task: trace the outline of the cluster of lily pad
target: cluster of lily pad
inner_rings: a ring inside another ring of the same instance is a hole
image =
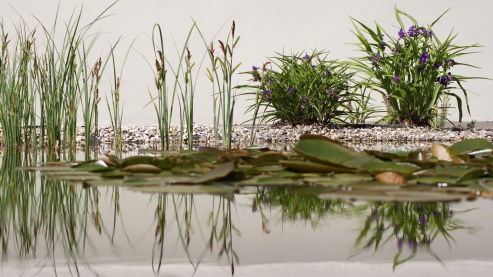
[[[463,199],[472,199],[478,196],[490,197],[493,190],[493,143],[483,139],[473,139],[461,141],[450,146],[434,143],[430,151],[421,150],[394,152],[384,152],[368,150],[358,152],[326,137],[315,135],[303,135],[291,151],[272,151],[265,147],[253,147],[237,150],[225,150],[203,146],[197,150],[147,152],[155,155],[140,155],[122,159],[109,155],[105,158],[77,163],[57,163],[24,169],[42,170],[52,178],[79,182],[86,186],[127,186],[139,191],[161,193],[195,193],[230,194],[239,192],[250,186],[288,186],[300,194],[328,199],[383,201],[401,201],[420,202],[453,201]]]

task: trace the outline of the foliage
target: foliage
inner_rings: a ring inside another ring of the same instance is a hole
[[[323,52],[313,51],[311,55],[299,53],[290,55],[280,54],[270,59],[261,69],[254,66],[251,72],[254,81],[259,81],[258,90],[256,94],[256,103],[249,108],[250,111],[262,106],[264,112],[260,117],[267,122],[277,120],[281,122],[293,124],[303,124],[318,123],[325,124],[345,121],[345,117],[353,111],[353,105],[358,102],[352,94],[350,80],[354,74],[348,71],[348,65],[331,60],[327,60],[327,55]],[[277,69],[270,69],[266,67],[270,64],[276,65]]]
[[[351,256],[354,256],[368,249],[374,249],[376,252],[389,242],[394,242],[397,249],[393,262],[393,270],[399,265],[414,258],[420,249],[424,250],[440,261],[439,257],[432,251],[432,243],[441,236],[449,243],[453,240],[452,231],[466,228],[457,220],[453,218],[453,212],[449,207],[448,203],[378,203],[367,205],[371,208],[371,212],[366,220],[355,243]],[[407,257],[401,258],[406,251],[406,247],[410,253]]]
[[[395,8],[395,13],[400,29],[396,31],[397,37],[387,32],[378,24],[372,29],[354,18],[355,33],[359,40],[359,48],[364,53],[363,57],[354,60],[354,65],[365,77],[364,85],[382,94],[388,111],[386,118],[389,123],[404,123],[437,126],[440,108],[448,108],[446,104],[448,96],[456,99],[460,122],[462,119],[464,106],[469,110],[467,90],[462,86],[462,82],[476,77],[461,76],[452,71],[455,66],[461,65],[471,67],[475,66],[463,63],[456,59],[475,52],[469,52],[474,48],[480,47],[476,44],[464,46],[455,45],[454,40],[457,35],[450,33],[444,40],[440,40],[432,29],[446,12],[441,15],[431,24],[427,26],[421,25],[409,14]],[[461,91],[466,102],[463,106],[463,99],[452,90],[457,88]],[[403,17],[409,19],[413,25],[408,28],[404,25]]]
[[[293,152],[267,151],[263,149],[221,150],[207,147],[194,151],[155,151],[164,157],[139,156],[129,157],[123,160],[111,155],[105,158],[83,162],[73,167],[65,166],[43,166],[25,169],[45,171],[51,178],[82,182],[85,186],[122,186],[143,192],[158,193],[189,193],[232,194],[249,186],[292,186],[299,194],[315,196],[324,199],[341,199],[350,200],[428,202],[443,201],[455,201],[468,198],[472,199],[478,196],[490,197],[493,190],[493,178],[490,177],[493,171],[492,156],[493,143],[480,139],[472,139],[455,143],[451,146],[433,144],[431,152],[418,150],[399,154],[375,151],[357,152],[322,136],[304,135],[299,143],[293,148]]]
[[[233,86],[233,74],[242,63],[235,64],[233,59],[234,57],[234,51],[241,36],[235,37],[236,25],[233,20],[229,33],[225,40],[218,40],[221,52],[217,56],[213,41],[208,45],[199,29],[199,32],[208,50],[208,54],[211,64],[211,69],[207,68],[207,75],[212,84],[213,114],[214,137],[217,146],[219,139],[219,126],[222,126],[222,145],[230,150],[231,146],[231,141],[234,113],[234,108],[236,101],[236,96],[233,92],[236,87]]]

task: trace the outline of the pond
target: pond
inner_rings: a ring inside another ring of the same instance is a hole
[[[0,181],[0,238],[2,242],[1,276],[78,276],[232,276],[302,276],[466,276],[488,276],[493,270],[493,241],[490,237],[493,232],[493,202],[488,197],[450,202],[375,202],[322,199],[300,193],[287,186],[248,186],[232,194],[142,193],[125,187],[103,186],[86,187],[57,178],[49,178],[43,173],[17,169],[45,159],[43,154],[16,152],[3,152]],[[57,160],[86,160],[85,154],[56,157]]]

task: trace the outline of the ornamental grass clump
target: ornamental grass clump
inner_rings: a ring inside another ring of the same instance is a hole
[[[254,110],[257,118],[259,108],[264,108],[263,114],[258,116],[262,122],[277,121],[292,124],[311,124],[315,123],[324,124],[339,122],[344,122],[353,109],[355,99],[352,91],[351,80],[354,74],[348,71],[349,65],[326,59],[327,55],[323,52],[314,51],[311,55],[299,53],[289,55],[279,54],[271,59],[261,68],[254,66],[251,72],[254,81],[258,83],[256,95],[256,103],[249,107],[248,111]],[[278,69],[270,69],[266,66],[274,64]]]
[[[388,33],[377,23],[374,30],[355,19],[352,19],[355,27],[355,33],[359,40],[359,47],[365,56],[354,60],[356,68],[364,75],[364,85],[369,88],[382,94],[389,114],[384,118],[390,123],[403,123],[436,127],[443,109],[447,109],[448,97],[456,99],[460,123],[463,115],[463,105],[470,114],[467,91],[462,85],[463,81],[469,79],[481,79],[476,77],[466,77],[457,74],[456,67],[460,65],[471,67],[475,67],[461,62],[460,58],[467,54],[473,53],[471,49],[480,47],[476,44],[464,46],[458,46],[453,44],[457,34],[450,33],[444,40],[440,40],[433,30],[434,25],[438,22],[447,11],[441,15],[430,25],[421,25],[411,16],[406,13],[395,8],[395,13],[399,26],[394,32]],[[406,26],[403,21],[403,16],[412,22],[412,26]],[[463,97],[455,93],[453,89],[460,89]]]

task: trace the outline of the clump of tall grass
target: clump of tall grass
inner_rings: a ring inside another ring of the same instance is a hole
[[[114,2],[86,26],[81,23],[82,10],[78,13],[73,13],[69,21],[64,23],[63,32],[63,38],[59,44],[59,11],[56,12],[53,25],[50,29],[40,22],[41,40],[36,36],[36,29],[29,30],[25,21],[21,20],[21,24],[15,28],[15,34],[9,36],[5,31],[4,24],[0,23],[1,38],[0,67],[0,87],[2,92],[0,99],[3,108],[0,111],[0,123],[3,129],[5,144],[11,146],[19,146],[23,144],[36,145],[37,141],[36,126],[39,126],[41,142],[46,141],[47,148],[54,149],[75,144],[77,121],[77,114],[81,103],[87,142],[91,141],[90,136],[97,131],[99,92],[99,85],[108,57],[105,61],[98,57],[94,63],[90,62],[91,52],[100,34],[93,35],[89,33],[94,24],[106,17],[106,12],[117,2]]]
[[[231,148],[231,139],[233,126],[234,108],[236,97],[234,93],[235,86],[233,86],[233,74],[242,63],[235,64],[233,59],[234,55],[234,50],[240,38],[239,36],[235,37],[236,25],[233,20],[229,33],[225,40],[218,40],[219,45],[221,52],[217,55],[212,41],[209,45],[208,53],[211,63],[211,69],[207,68],[207,74],[209,79],[212,83],[213,107],[213,121],[215,142],[218,144],[219,138],[219,126],[221,126],[222,136],[222,145],[226,148]],[[205,43],[204,37],[200,34]]]
[[[36,119],[34,108],[35,101],[33,87],[34,86],[32,77],[34,52],[35,30],[29,31],[24,21],[16,28],[17,38],[11,38],[5,31],[3,22],[0,22],[1,39],[0,66],[0,123],[2,127],[4,140],[7,147],[14,147],[22,145],[23,141],[28,142],[37,139],[33,136],[30,128],[35,126]],[[26,130],[23,132],[20,126],[24,126]]]

